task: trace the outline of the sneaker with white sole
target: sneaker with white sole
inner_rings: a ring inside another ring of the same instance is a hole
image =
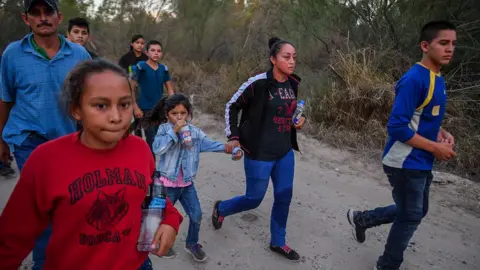
[[[361,211],[356,211],[353,209],[349,209],[347,213],[347,218],[349,223],[353,228],[353,236],[356,241],[360,243],[364,243],[366,239],[366,229],[361,226],[358,222],[358,215],[361,215]]]
[[[207,258],[206,254],[203,250],[203,246],[197,243],[197,244],[192,245],[188,246],[188,244],[185,248],[185,250],[192,255],[193,259],[198,262],[204,262]]]
[[[172,248],[171,248],[166,255],[162,256],[161,257],[161,258],[170,259],[174,258],[179,254]]]
[[[4,166],[0,168],[0,176],[7,177],[15,174],[15,172],[11,167],[10,165],[1,164]]]

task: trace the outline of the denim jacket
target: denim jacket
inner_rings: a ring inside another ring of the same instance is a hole
[[[195,179],[199,164],[200,154],[202,152],[224,152],[225,144],[217,141],[210,140],[202,130],[192,125],[188,125],[190,129],[192,138],[193,146],[191,149],[187,149],[181,144],[179,136],[173,129],[173,125],[170,123],[165,123],[160,126],[152,146],[153,151],[157,158],[156,170],[163,176],[167,178],[171,181],[175,182],[179,173],[180,166],[182,165],[184,181],[189,182]]]

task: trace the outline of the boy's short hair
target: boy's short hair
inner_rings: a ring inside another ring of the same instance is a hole
[[[73,27],[76,26],[84,28],[86,28],[88,33],[90,33],[89,25],[88,21],[84,18],[76,17],[78,18],[73,18],[69,20],[68,31],[70,33]]]
[[[456,30],[456,26],[452,23],[448,21],[443,20],[439,20],[437,21],[431,21],[424,25],[421,30],[420,37],[420,42],[426,41],[426,42],[430,43],[437,37],[439,32],[443,30]]]
[[[161,42],[157,40],[153,40],[149,41],[146,45],[146,50],[148,51],[150,47],[150,46],[155,45],[159,45],[162,49],[163,47],[163,46]]]

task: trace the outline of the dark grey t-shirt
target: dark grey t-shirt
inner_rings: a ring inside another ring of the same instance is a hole
[[[292,122],[293,124],[292,118],[296,108],[296,97],[288,79],[287,81],[283,82],[274,81],[274,86],[269,91],[269,101],[265,112],[266,116],[264,125],[262,126],[261,141],[258,153],[256,160],[271,161],[280,159],[292,149],[291,136]]]

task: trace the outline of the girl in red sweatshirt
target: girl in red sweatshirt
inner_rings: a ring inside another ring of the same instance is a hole
[[[0,218],[0,270],[17,269],[33,247],[36,239],[50,225],[52,232],[47,249],[44,270],[65,269],[97,269],[126,270],[148,269],[148,253],[137,251],[136,246],[141,224],[141,206],[146,196],[155,167],[153,158],[147,144],[138,137],[127,135],[133,113],[133,98],[127,75],[120,67],[103,60],[92,60],[78,65],[68,76],[64,85],[64,92],[71,115],[82,124],[84,130],[46,143],[38,147],[26,162],[18,182]],[[157,255],[165,255],[174,243],[182,217],[168,199],[164,219],[156,232],[154,244],[158,246]]]

